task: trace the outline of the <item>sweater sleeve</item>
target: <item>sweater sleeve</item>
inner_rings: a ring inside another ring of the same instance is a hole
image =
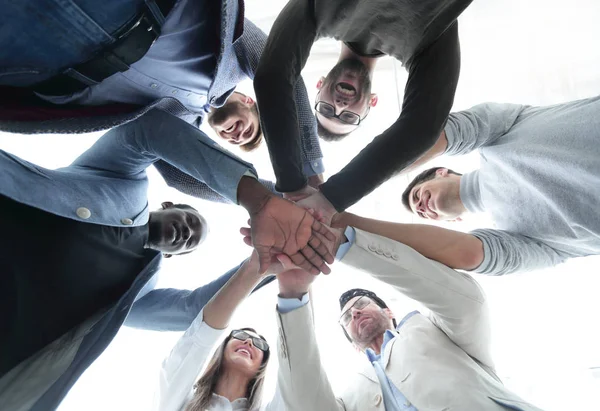
[[[460,72],[460,52],[457,22],[432,44],[415,57],[408,65],[409,75],[405,90],[402,111],[396,122],[368,145],[345,167],[320,187],[324,195],[339,212],[343,211],[371,192],[387,180],[410,165],[435,144],[444,126],[452,106]]]
[[[478,229],[470,233],[482,241],[484,249],[484,258],[481,264],[471,272],[489,275],[503,275],[521,271],[529,271],[553,266],[565,261],[570,256],[553,248],[541,241],[519,234],[501,230],[489,229]]]
[[[294,96],[297,108],[298,124],[300,135],[303,166],[303,171],[306,176],[310,176],[324,173],[323,157],[317,133],[316,119],[312,112],[312,108],[303,79],[300,77],[295,84],[294,89]],[[242,43],[240,47],[244,52],[238,54],[238,60],[242,68],[250,79],[254,79],[262,53],[267,42],[267,35],[249,20],[245,18],[244,29],[244,35],[241,37]],[[261,110],[261,117],[263,117]]]
[[[445,129],[447,139],[448,143],[445,154],[450,155],[460,155],[467,154],[479,148],[493,143],[499,138],[508,132],[515,123],[525,106],[513,104],[484,103],[475,106],[468,110],[458,112],[450,114]]]
[[[306,186],[306,179],[303,169],[303,153],[299,122],[297,94],[295,89],[300,79],[301,71],[307,61],[311,47],[316,37],[316,25],[312,8],[312,2],[308,0],[290,0],[279,15],[272,28],[261,58],[254,80],[254,84],[258,105],[261,115],[261,123],[276,177],[276,189],[281,192],[293,192]],[[308,130],[309,134],[313,132],[310,125]]]

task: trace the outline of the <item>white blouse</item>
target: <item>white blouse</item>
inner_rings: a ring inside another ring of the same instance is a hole
[[[211,327],[203,321],[203,309],[183,335],[177,342],[169,355],[163,362],[160,372],[158,388],[155,393],[152,411],[182,411],[193,397],[193,386],[203,370],[205,365],[210,359],[215,348],[221,341],[227,329],[219,330]],[[248,411],[248,402],[244,397],[231,402],[226,398],[213,393],[209,406],[205,411]],[[277,387],[275,397],[271,402],[261,409],[265,411],[282,411],[286,409]]]

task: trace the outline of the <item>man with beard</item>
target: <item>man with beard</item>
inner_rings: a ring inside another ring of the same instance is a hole
[[[413,310],[398,322],[392,310],[373,292],[362,289],[351,289],[339,297],[340,313],[339,323],[348,340],[364,354],[365,365],[346,385],[340,396],[334,394],[320,359],[308,290],[315,276],[288,265],[288,270],[277,275],[280,293],[277,307],[279,328],[279,385],[287,410],[367,411],[482,410],[490,411],[513,410],[527,411],[540,410],[506,389],[496,374],[491,351],[491,332],[488,302],[479,284],[471,277],[424,257],[411,248],[390,239],[349,227],[345,232],[345,242],[337,252],[337,259],[388,284],[407,297],[422,303],[430,311],[425,315]]]
[[[301,204],[322,211],[327,221],[337,211],[342,211],[358,201],[396,173],[408,166],[433,145],[442,130],[452,105],[460,70],[460,54],[457,19],[472,0],[427,0],[423,1],[359,0],[290,0],[281,12],[272,28],[257,71],[254,84],[265,136],[277,179],[276,188],[296,200],[311,194]],[[376,138],[342,170],[320,186],[319,193],[307,188],[301,165],[302,161],[293,88],[308,58],[313,41],[321,37],[332,37],[343,42],[339,61],[331,72],[317,84],[316,115],[322,135],[329,140],[339,139],[357,129],[377,100],[376,95],[370,93],[370,80],[377,58],[388,54],[399,60],[409,71],[402,110],[399,118],[392,126]]]
[[[222,138],[240,142],[247,149],[259,146],[262,137],[257,111],[253,99],[242,99],[242,95],[232,93],[240,82],[253,78],[267,36],[244,16],[244,2],[236,0],[203,1],[180,0],[109,0],[98,2],[94,0],[69,1],[60,5],[53,0],[35,0],[24,2],[3,2],[2,35],[0,39],[0,130],[22,134],[37,133],[79,133],[106,129],[153,113],[152,109],[158,108],[199,127],[209,111],[217,112],[232,99],[230,108],[220,122],[213,122],[213,126]],[[300,80],[294,87],[294,95],[298,102],[298,116],[302,130],[303,172],[309,176],[317,176],[323,173],[322,155],[304,83]],[[202,180],[194,179],[160,159],[155,165],[169,185],[190,195],[214,201],[229,202]],[[172,122],[174,128],[170,133],[182,132],[186,127]],[[274,190],[270,182],[263,182],[267,187]]]
[[[183,123],[185,132],[168,135],[182,120],[165,112],[157,111],[112,129],[67,167],[48,170],[0,150],[0,203],[2,235],[0,241],[0,303],[1,320],[0,401],[4,410],[54,410],[79,377],[110,343],[132,308],[134,312],[133,325],[149,328],[185,330],[204,305],[235,271],[231,271],[207,286],[191,292],[183,290],[155,290],[144,296],[152,287],[162,256],[192,252],[206,237],[207,223],[196,210],[188,206],[163,203],[163,211],[150,213],[147,196],[148,181],[146,169],[160,159],[197,179],[204,179],[222,195],[247,208],[253,223],[263,227],[252,233],[256,250],[271,262],[271,251],[295,255],[295,249],[303,249],[294,259],[307,257],[305,266],[315,274],[326,267],[316,268],[318,256],[309,246],[322,253],[327,261],[334,262],[323,245],[309,238],[313,230],[333,238],[308,212],[272,194],[256,180],[253,167],[219,148],[190,124]],[[216,166],[228,171],[226,175],[213,173]],[[282,218],[290,226],[280,227]],[[261,263],[263,273],[267,264]]]

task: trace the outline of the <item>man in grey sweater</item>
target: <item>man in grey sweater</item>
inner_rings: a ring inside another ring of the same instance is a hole
[[[546,107],[488,103],[478,105],[468,110],[451,114],[442,134],[434,147],[422,158],[422,162],[442,154],[459,155],[480,149],[481,169],[461,175],[444,168],[434,168],[421,173],[403,193],[403,204],[412,212],[427,220],[455,220],[465,213],[488,212],[497,229],[481,229],[463,233],[428,225],[400,224],[394,227],[394,239],[409,245],[427,257],[441,262],[454,268],[465,269],[484,274],[497,275],[552,266],[574,257],[600,254],[600,218],[597,211],[600,197],[600,96],[593,98]],[[355,225],[353,220],[353,226],[384,235],[376,231],[376,224],[368,221]]]

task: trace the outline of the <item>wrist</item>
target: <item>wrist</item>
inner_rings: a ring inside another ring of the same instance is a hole
[[[351,214],[347,212],[339,212],[341,213],[336,213],[332,218],[332,222],[331,227],[333,228],[337,228],[345,230],[348,225],[352,225],[349,222]]]
[[[297,299],[301,300],[303,296],[307,293],[308,293],[308,289],[302,290],[297,290],[287,289],[280,287],[280,290],[278,295],[280,298],[291,299]]]
[[[263,278],[266,274],[261,274],[259,265],[258,260],[251,257],[246,260],[242,265],[240,270],[242,275],[247,278],[255,280],[259,280]]]
[[[239,181],[237,193],[238,203],[247,210],[250,215],[255,214],[263,208],[273,195],[270,191],[263,186],[257,179],[247,176],[243,176]]]

